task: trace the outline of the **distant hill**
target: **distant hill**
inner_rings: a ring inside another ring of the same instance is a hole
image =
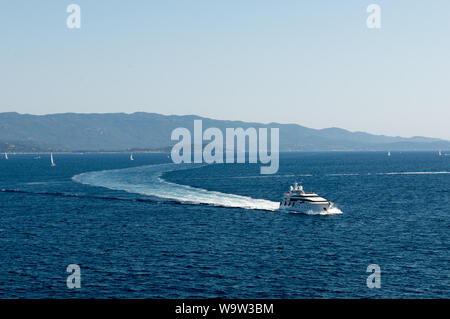
[[[193,131],[193,119],[203,119],[203,129],[210,127],[216,127],[225,132],[225,128],[276,127],[280,129],[280,151],[349,150],[431,150],[450,149],[450,141],[423,137],[404,138],[370,134],[362,132],[352,132],[339,128],[313,129],[295,124],[281,124],[273,123],[267,124],[217,120],[190,115],[180,116],[169,116],[151,113],[140,113],[126,114],[122,113],[100,114],[79,114],[71,113],[44,115],[43,116],[13,113],[0,113],[0,152],[83,151],[170,150],[170,146],[174,144],[170,139],[171,131],[178,127],[185,127]]]

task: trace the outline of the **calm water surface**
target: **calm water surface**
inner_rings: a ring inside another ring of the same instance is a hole
[[[394,153],[389,159],[384,152],[334,153],[282,153],[279,173],[265,177],[259,174],[259,165],[238,164],[234,165],[178,166],[170,163],[167,154],[135,154],[135,161],[129,161],[129,154],[55,154],[56,167],[50,168],[49,155],[9,155],[9,160],[0,159],[0,297],[5,298],[189,298],[212,297],[239,298],[450,298],[450,157],[438,157],[437,153]],[[283,194],[294,181],[300,181],[305,187],[334,202],[343,213],[332,215],[314,215],[282,213],[273,210]],[[66,266],[77,263],[81,267],[82,289],[70,290],[66,287]],[[368,289],[366,284],[368,264],[379,264],[382,272],[381,289]]]

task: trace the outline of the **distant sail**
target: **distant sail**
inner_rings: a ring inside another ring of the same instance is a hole
[[[439,156],[442,156],[442,152],[440,150],[439,152]]]
[[[56,165],[53,158],[53,154],[51,152],[51,158],[50,156],[51,161],[51,165],[52,167],[56,166]]]
[[[134,159],[133,154],[130,154],[130,160],[133,161]]]
[[[391,155],[391,153],[389,151],[387,155],[388,155],[389,158]]]
[[[6,152],[5,153],[5,159],[8,160],[8,156]]]

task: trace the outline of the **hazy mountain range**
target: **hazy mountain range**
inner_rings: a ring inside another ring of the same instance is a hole
[[[71,113],[44,115],[33,115],[13,113],[0,113],[0,152],[88,151],[168,150],[176,141],[170,141],[171,131],[178,127],[184,127],[190,129],[193,133],[193,119],[203,119],[203,130],[209,127],[217,127],[225,134],[225,128],[272,127],[278,127],[280,131],[280,151],[379,150],[391,151],[398,150],[450,150],[450,141],[433,138],[419,137],[408,138],[374,135],[362,132],[352,132],[339,128],[313,129],[295,124],[281,124],[273,123],[267,124],[217,120],[190,115],[182,116],[169,116],[152,113],[140,113],[126,114],[122,113],[100,114],[79,114]]]

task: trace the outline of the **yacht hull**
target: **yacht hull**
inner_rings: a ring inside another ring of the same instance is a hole
[[[284,211],[290,212],[311,213],[318,213],[329,212],[327,211],[333,207],[333,206],[330,202],[324,203],[303,203],[299,202],[293,203],[286,203],[286,204],[282,202],[280,205],[279,210]]]

